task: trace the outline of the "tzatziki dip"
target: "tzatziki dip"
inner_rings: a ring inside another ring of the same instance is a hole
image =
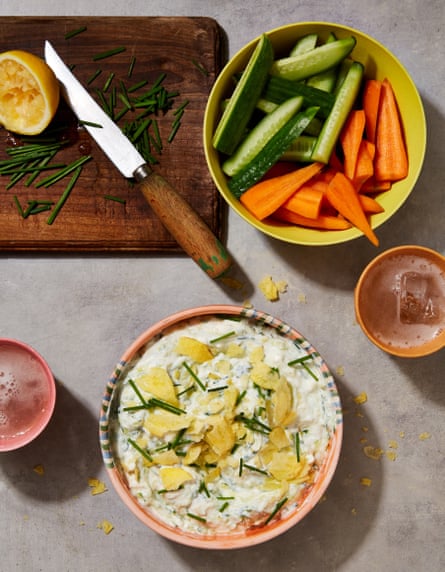
[[[165,331],[148,344],[124,369],[114,396],[114,413],[110,421],[110,434],[117,467],[123,476],[131,493],[151,516],[173,528],[178,528],[187,533],[208,536],[238,532],[266,525],[283,517],[302,503],[316,481],[336,425],[338,407],[333,404],[332,377],[323,372],[318,354],[309,352],[294,340],[266,324],[242,318],[228,316],[190,320]]]

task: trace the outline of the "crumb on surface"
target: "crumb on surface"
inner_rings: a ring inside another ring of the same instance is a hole
[[[104,493],[108,490],[106,486],[103,482],[98,479],[94,478],[89,478],[88,480],[88,484],[91,489],[91,495],[95,495]]]
[[[423,432],[419,434],[419,440],[426,440],[430,438],[431,438],[431,434],[428,432]]]
[[[345,374],[345,370],[343,366],[341,365],[340,365],[336,367],[336,373],[341,376],[343,376]]]
[[[360,480],[360,484],[363,486],[370,487],[372,483],[372,480],[370,478],[366,477],[361,477]]]
[[[45,475],[44,474],[44,468],[42,464],[38,464],[33,467],[33,471],[37,474],[41,476]]]
[[[355,397],[354,398],[354,402],[357,404],[363,404],[367,402],[368,397],[366,392],[361,392],[360,394]]]
[[[370,445],[363,447],[363,451],[366,456],[371,459],[375,460],[379,460],[382,456],[384,452],[381,448],[375,447],[371,445]]]
[[[114,527],[112,523],[105,519],[98,523],[97,528],[103,530],[103,531],[106,535],[110,534]]]
[[[287,282],[283,280],[279,281],[274,281],[270,275],[265,275],[260,281],[258,286],[265,297],[268,301],[277,301],[282,293],[287,292]]]

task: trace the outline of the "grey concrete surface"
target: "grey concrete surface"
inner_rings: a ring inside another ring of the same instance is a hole
[[[381,245],[377,250],[364,239],[328,248],[300,247],[279,243],[256,232],[233,213],[228,213],[227,244],[243,272],[244,290],[228,290],[207,278],[191,261],[181,256],[76,256],[0,255],[0,336],[15,337],[33,345],[48,361],[58,381],[58,399],[55,415],[45,433],[26,449],[0,455],[0,572],[40,572],[195,571],[374,572],[438,572],[445,569],[444,529],[445,525],[445,438],[445,352],[425,358],[404,361],[384,354],[366,339],[353,317],[353,286],[366,263],[380,251],[399,244],[412,243],[427,246],[445,254],[444,224],[445,68],[443,53],[445,6],[442,0],[396,2],[392,0],[297,1],[245,1],[157,0],[35,1],[8,2],[0,1],[0,16],[59,15],[209,16],[215,18],[227,34],[230,54],[261,32],[289,22],[322,20],[347,24],[372,35],[392,50],[410,72],[422,96],[428,124],[428,144],[423,171],[414,192],[397,215],[379,230]],[[345,411],[344,443],[339,465],[325,498],[305,520],[281,537],[266,544],[238,551],[201,551],[177,545],[158,537],[130,514],[115,493],[103,467],[98,444],[98,417],[102,391],[115,363],[130,342],[155,321],[183,308],[210,303],[241,303],[246,300],[292,324],[315,345],[335,374]],[[276,303],[265,300],[257,285],[265,274],[288,282],[288,289]],[[385,451],[379,462],[367,457],[363,451],[364,441]],[[102,479],[109,491],[92,497],[88,478]],[[115,526],[108,536],[97,525],[105,519]],[[366,391],[368,402],[358,407],[353,398]],[[40,463],[45,468],[42,476],[32,470]],[[371,478],[371,487],[360,484],[361,477]]]

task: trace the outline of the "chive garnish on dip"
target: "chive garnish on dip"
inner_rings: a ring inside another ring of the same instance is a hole
[[[306,362],[313,359],[313,356],[309,355],[306,355],[291,361],[288,364],[289,366],[300,365],[316,380],[314,381],[318,381],[318,378],[308,366]]]
[[[287,501],[288,500],[287,497],[286,497],[279,501],[272,512],[269,516],[264,523],[264,525],[267,525],[276,515],[282,507]]]
[[[205,391],[206,390],[206,386],[204,384],[194,372],[190,366],[185,362],[183,362],[183,365],[187,371],[196,382],[197,382],[201,389]]]
[[[209,342],[209,343],[213,344],[226,339],[236,334],[236,332],[234,331],[230,331],[216,338],[211,339]]]
[[[149,452],[141,448],[133,439],[129,438],[128,441],[140,454],[150,462],[153,462],[153,460]]]
[[[206,519],[198,515],[189,512],[188,511],[187,516],[189,516],[189,517],[204,523],[208,522],[206,520]]]

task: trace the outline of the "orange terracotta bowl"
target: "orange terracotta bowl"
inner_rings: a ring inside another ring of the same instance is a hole
[[[229,305],[212,305],[185,310],[168,317],[150,327],[135,340],[123,354],[107,383],[103,398],[100,420],[100,442],[103,459],[111,481],[118,495],[133,514],[151,529],[166,538],[181,544],[206,549],[233,549],[255,545],[275,538],[301,521],[315,506],[324,494],[335,472],[341,448],[343,430],[341,405],[334,379],[326,364],[310,343],[297,331],[280,320],[260,311]],[[314,476],[297,498],[288,503],[289,509],[270,519],[263,519],[260,525],[249,528],[237,527],[234,532],[217,533],[185,531],[178,525],[168,524],[142,505],[131,491],[125,473],[118,458],[115,434],[116,421],[120,405],[118,396],[131,362],[135,363],[154,340],[158,340],[174,328],[191,323],[196,324],[214,317],[219,318],[229,318],[232,322],[244,319],[257,327],[274,329],[279,335],[291,340],[293,344],[313,365],[326,392],[326,407],[330,410],[332,427],[327,437],[327,443],[322,462],[316,468]]]
[[[356,286],[354,298],[356,317],[364,333],[377,347],[390,354],[400,357],[412,358],[425,356],[436,352],[445,347],[445,257],[433,250],[422,246],[408,245],[392,248],[382,253],[371,261],[363,271]]]

